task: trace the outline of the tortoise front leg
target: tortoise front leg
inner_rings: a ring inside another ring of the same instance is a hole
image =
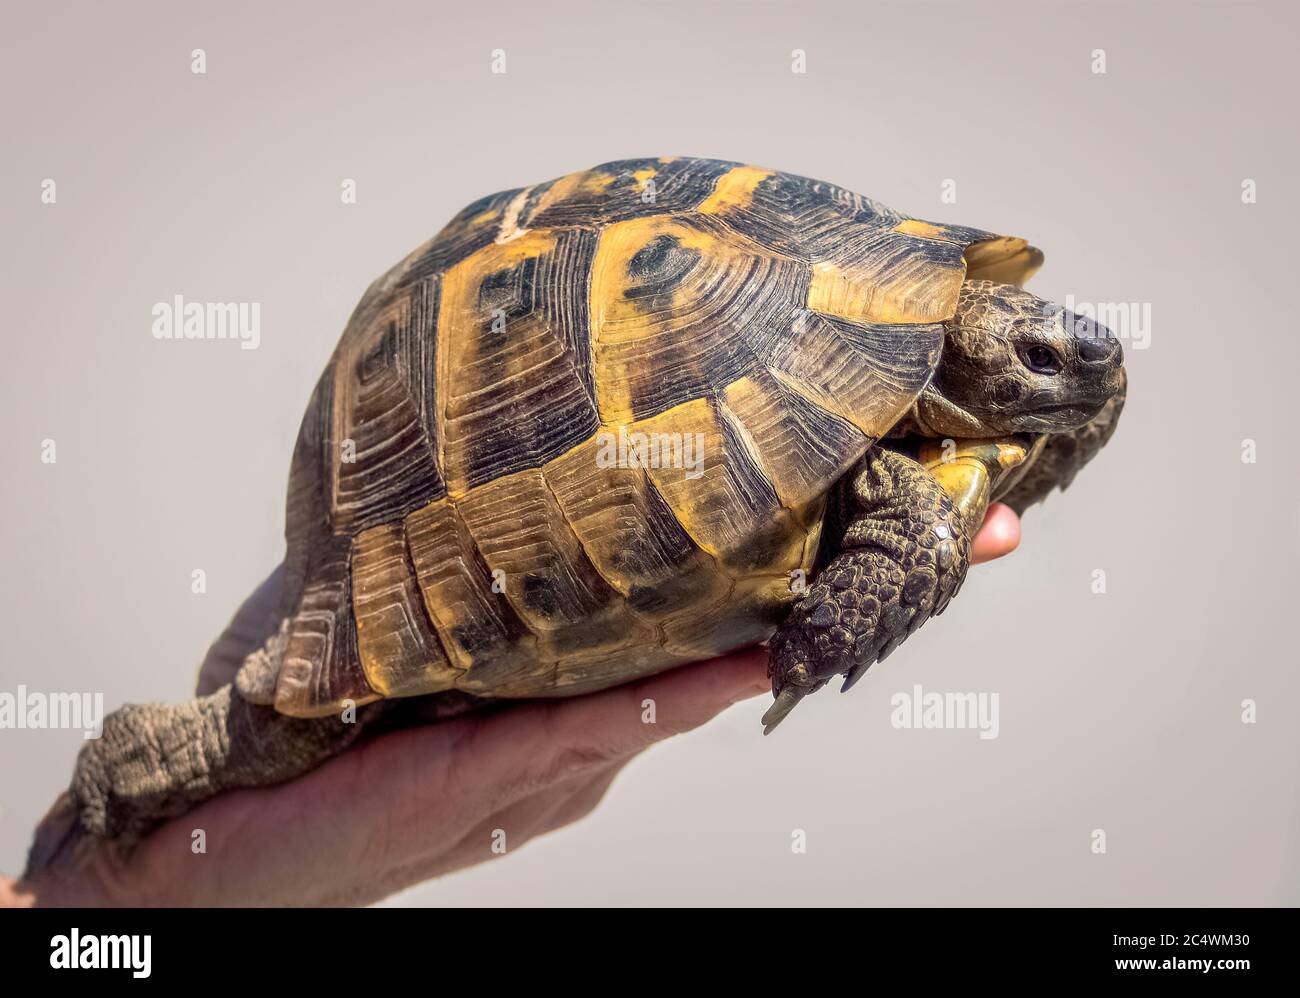
[[[776,700],[762,718],[768,734],[804,696],[826,684],[833,675],[846,674],[843,690],[850,688],[872,664],[885,658],[929,618],[942,612],[961,586],[968,569],[971,541],[982,521],[994,489],[1005,474],[1024,460],[1027,451],[1022,440],[966,441],[945,453],[939,445],[923,447],[919,461],[884,448],[874,447],[850,475],[850,494],[856,510],[844,534],[840,553],[829,561],[806,596],[793,609],[770,643],[768,670]]]

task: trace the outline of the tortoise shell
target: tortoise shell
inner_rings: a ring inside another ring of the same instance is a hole
[[[798,595],[791,578],[813,567],[827,492],[910,406],[934,370],[961,284],[969,276],[1021,283],[1042,260],[1023,240],[919,221],[833,185],[736,163],[668,157],[618,162],[476,201],[366,291],[311,399],[293,455],[287,510],[287,581],[279,634],[246,662],[236,683],[247,698],[295,716],[323,716],[345,703],[456,690],[484,697],[528,697],[585,693],[768,638]]]

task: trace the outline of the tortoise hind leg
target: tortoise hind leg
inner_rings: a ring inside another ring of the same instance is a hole
[[[1018,441],[970,441],[946,456],[923,451],[920,462],[888,449],[874,447],[852,473],[848,485],[856,512],[845,530],[839,553],[829,560],[806,596],[795,606],[770,643],[768,671],[776,699],[762,719],[768,734],[804,696],[824,685],[836,674],[846,674],[845,691],[874,663],[885,658],[929,618],[942,612],[961,586],[968,568],[971,540],[981,524],[994,485],[1026,455]]]
[[[114,839],[128,847],[158,824],[225,790],[273,784],[291,779],[315,767],[350,744],[379,712],[358,709],[354,723],[337,716],[307,720],[279,715],[273,707],[250,703],[229,685],[213,693],[184,704],[127,705],[105,718],[102,735],[81,750],[67,798],[61,799],[39,828],[28,860],[28,873],[68,859],[79,840],[88,836]]]

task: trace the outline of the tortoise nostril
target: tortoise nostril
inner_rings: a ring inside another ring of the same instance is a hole
[[[1080,359],[1087,363],[1107,362],[1113,360],[1119,352],[1120,348],[1118,340],[1108,337],[1081,337],[1075,341]]]
[[[1063,327],[1074,337],[1079,358],[1085,363],[1099,363],[1116,361],[1121,351],[1120,345],[1107,328],[1089,317],[1066,310],[1062,316]]]

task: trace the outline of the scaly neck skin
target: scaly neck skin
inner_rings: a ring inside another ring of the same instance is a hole
[[[1000,432],[981,423],[974,417],[950,401],[931,386],[927,386],[918,397],[905,417],[899,423],[894,435],[915,435],[928,438],[978,438],[994,436]]]

